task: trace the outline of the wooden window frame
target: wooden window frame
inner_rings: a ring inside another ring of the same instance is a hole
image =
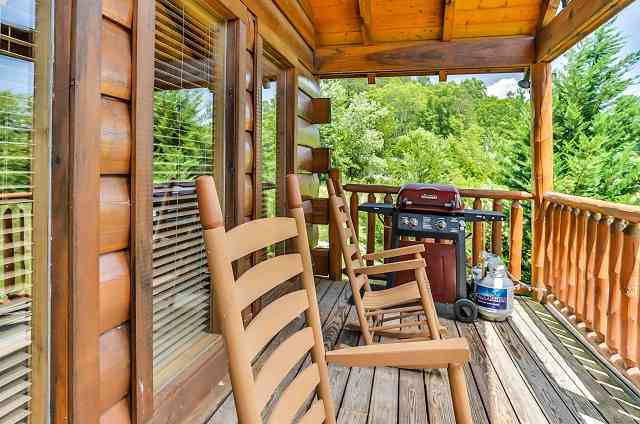
[[[178,370],[173,378],[158,391],[154,390],[153,371],[152,330],[153,315],[152,300],[152,263],[151,259],[152,209],[151,197],[153,185],[152,169],[153,153],[153,97],[155,33],[155,1],[136,0],[134,4],[132,116],[133,143],[132,150],[131,195],[132,204],[131,231],[132,308],[131,313],[132,379],[132,423],[174,423],[198,416],[205,417],[214,405],[212,401],[225,390],[216,384],[227,374],[225,349],[221,337],[213,339],[210,346],[185,367]],[[221,48],[224,52],[216,88],[214,138],[214,170],[219,192],[224,194],[229,177],[226,171],[229,159],[227,144],[229,115],[235,115],[229,107],[229,99],[235,100],[236,95],[229,92],[229,87],[240,82],[240,74],[230,73],[229,64],[243,56],[238,54],[231,35],[245,25],[248,14],[244,6],[236,5],[229,7],[218,2],[209,2],[221,20],[222,35]],[[216,312],[212,309],[211,332],[215,332],[214,317]],[[243,96],[237,96],[241,103]]]

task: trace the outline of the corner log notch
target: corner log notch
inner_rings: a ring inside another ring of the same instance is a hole
[[[450,70],[449,74],[454,74],[458,71],[467,73],[475,71],[488,72],[520,71],[532,64],[534,57],[534,37],[519,37],[513,38],[460,40],[446,42],[434,41],[387,43],[365,46],[324,47],[316,50],[316,75],[322,78],[330,78],[366,75],[372,73],[380,76],[406,74],[436,74],[443,69]]]
[[[536,37],[536,62],[550,62],[564,53],[582,39],[612,18],[635,0],[573,0],[556,16],[545,26],[541,28]]]

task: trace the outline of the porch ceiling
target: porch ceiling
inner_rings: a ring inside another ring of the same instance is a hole
[[[550,62],[635,0],[569,0],[567,5],[559,12],[560,0],[272,0],[304,40],[314,55],[313,74],[322,78],[374,75],[397,75],[440,74],[441,78],[451,74],[520,71],[537,62]],[[262,0],[242,0],[254,3]]]
[[[446,41],[454,39],[494,37],[533,36],[541,23],[542,7],[542,0],[349,0],[309,0],[315,25],[317,46],[367,45],[377,43],[413,41],[440,40]],[[554,15],[559,1],[546,1]]]

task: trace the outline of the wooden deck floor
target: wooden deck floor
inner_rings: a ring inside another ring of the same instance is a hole
[[[472,358],[465,370],[475,423],[528,423],[532,424],[579,423],[640,423],[640,400],[612,373],[559,321],[543,306],[520,298],[516,303],[513,316],[507,322],[493,323],[482,320],[472,325],[443,320],[451,335],[465,335],[472,348]],[[389,368],[349,368],[330,366],[330,376],[339,423],[349,424],[366,423],[424,423],[437,424],[454,422],[445,370],[412,371]],[[337,344],[357,345],[361,341],[358,333],[343,329],[346,321],[355,320],[354,309],[348,302],[351,289],[343,282],[321,281],[318,287],[325,342],[329,350]],[[233,397],[229,395],[219,406],[209,423],[237,423]],[[279,341],[277,337],[258,360],[258,364],[264,361]],[[303,324],[299,320],[282,332],[289,335]],[[291,380],[301,368],[303,364],[293,370],[287,378]]]

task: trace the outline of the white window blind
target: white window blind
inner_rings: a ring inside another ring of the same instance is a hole
[[[170,378],[180,355],[208,335],[210,315],[210,281],[198,213],[194,181],[198,175],[211,175],[213,170],[215,82],[218,47],[219,24],[203,3],[177,0],[156,0],[156,25],[153,170],[154,178],[153,210],[153,347],[155,388],[159,389]]]

